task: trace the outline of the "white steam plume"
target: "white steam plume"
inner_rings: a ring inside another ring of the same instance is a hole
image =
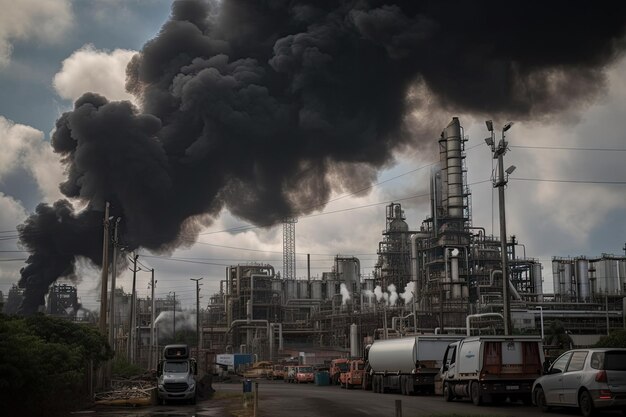
[[[350,293],[345,284],[346,283],[341,283],[340,287],[340,291],[342,298],[342,305],[345,305],[347,301],[351,299],[351,297]]]
[[[389,296],[389,302],[391,306],[394,306],[396,303],[398,298],[398,294],[396,290],[396,286],[394,284],[390,284],[387,288],[388,291],[390,295]]]
[[[407,283],[404,289],[404,292],[400,294],[400,296],[404,301],[405,304],[409,304],[412,301],[415,290],[415,282],[412,281]]]
[[[380,300],[384,297],[383,296],[382,290],[380,286],[376,286],[374,290],[374,294],[376,297],[376,301],[382,301]]]

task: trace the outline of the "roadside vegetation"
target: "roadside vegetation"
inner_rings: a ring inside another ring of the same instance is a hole
[[[35,416],[54,416],[63,414],[88,400],[88,372],[90,368],[96,369],[100,363],[111,358],[112,353],[104,337],[93,327],[47,316],[40,314],[29,317],[8,316],[0,314],[0,403],[6,415]]]
[[[593,346],[600,348],[626,348],[626,330],[617,330],[610,332],[608,336],[604,336]]]

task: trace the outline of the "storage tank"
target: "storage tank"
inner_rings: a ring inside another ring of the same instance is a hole
[[[350,325],[350,353],[353,358],[361,356],[359,352],[360,352],[360,349],[358,341],[358,326],[354,323]]]
[[[298,297],[298,292],[297,281],[296,281],[292,279],[286,279],[285,281],[284,279],[285,289],[285,293],[287,300],[292,299],[297,299]]]
[[[308,299],[309,297],[309,290],[308,285],[309,285],[308,281],[298,281],[298,297],[302,299]]]
[[[282,293],[283,287],[283,280],[279,279],[272,279],[271,287],[273,292],[275,292]]]
[[[331,300],[335,294],[339,293],[339,291],[335,288],[337,283],[337,281],[333,280],[327,280],[326,282],[327,286],[326,297],[327,300]]]
[[[574,289],[572,285],[573,269],[571,262],[562,262],[560,266],[562,287],[562,291],[561,295],[563,300],[574,300]]]
[[[322,290],[322,281],[318,280],[314,280],[310,282],[311,299],[317,300],[321,300],[323,299]]]
[[[578,295],[578,301],[586,302],[590,300],[590,291],[589,268],[589,261],[584,258],[578,258],[575,260],[576,270],[575,268],[576,277],[576,281],[578,289],[577,293]]]
[[[553,286],[553,292],[557,298],[561,295],[563,291],[562,286],[561,279],[562,281],[562,276],[560,272],[560,262],[557,260],[553,260],[552,263]]]

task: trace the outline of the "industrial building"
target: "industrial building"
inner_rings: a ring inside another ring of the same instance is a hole
[[[337,254],[320,277],[311,278],[310,268],[302,279],[297,277],[295,266],[296,218],[285,219],[283,233],[283,276],[271,265],[250,262],[226,267],[217,293],[211,295],[206,309],[201,309],[201,345],[205,364],[211,363],[209,355],[220,353],[243,353],[256,355],[257,360],[274,360],[297,357],[304,363],[320,363],[339,356],[360,356],[363,346],[375,339],[412,334],[465,333],[468,316],[475,316],[474,331],[485,333],[502,333],[505,308],[503,292],[507,291],[513,333],[543,334],[551,323],[562,322],[577,345],[590,345],[609,330],[626,326],[626,257],[603,254],[598,257],[552,258],[553,293],[544,293],[541,262],[515,250],[521,245],[513,234],[503,242],[472,223],[471,193],[468,186],[465,159],[465,135],[458,119],[454,117],[438,138],[439,160],[430,174],[430,212],[417,228],[411,228],[400,203],[392,203],[386,206],[383,232],[377,248],[377,259],[372,276],[362,276],[360,260],[354,256]],[[159,345],[183,327],[195,333],[195,313],[181,311],[174,294],[162,299],[137,299],[137,332],[130,332],[130,295],[118,288],[115,292],[115,350],[146,366],[153,364]],[[56,285],[51,288],[47,308],[48,314],[61,314],[77,310],[78,301],[75,287]],[[14,308],[20,295],[16,287],[10,290],[4,311]],[[509,273],[503,274],[503,255],[505,250]],[[504,137],[500,143],[506,149]]]
[[[218,293],[211,296],[203,323],[204,347],[219,352],[256,354],[260,358],[272,360],[307,353],[320,361],[325,355],[336,356],[338,352],[359,356],[363,344],[376,338],[413,333],[465,332],[467,316],[481,314],[475,326],[486,332],[501,332],[502,322],[493,318],[503,313],[502,247],[506,248],[509,272],[507,283],[514,332],[538,334],[539,329],[555,320],[563,321],[583,345],[587,334],[599,334],[598,329],[624,326],[623,307],[626,291],[625,259],[605,255],[596,259],[553,260],[554,294],[544,294],[541,262],[520,255],[515,236],[509,236],[503,246],[499,237],[487,235],[484,228],[472,225],[471,196],[467,183],[464,148],[467,140],[458,119],[454,118],[438,138],[439,162],[432,170],[430,188],[431,213],[415,231],[408,224],[400,204],[393,203],[386,207],[385,229],[377,250],[378,258],[372,277],[362,277],[358,258],[338,255],[321,279],[280,277],[271,265],[244,264],[228,267]],[[289,225],[289,253],[295,251],[292,219]]]

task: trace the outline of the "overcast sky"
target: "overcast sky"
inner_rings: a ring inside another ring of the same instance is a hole
[[[170,13],[170,2],[155,0],[105,0],[83,1],[57,0],[0,0],[0,129],[0,290],[6,293],[18,279],[28,253],[18,248],[15,229],[41,201],[51,203],[63,197],[57,185],[64,180],[64,168],[49,144],[55,120],[85,92],[96,92],[114,100],[136,100],[124,89],[126,64],[145,42],[154,37]],[[606,83],[592,99],[579,104],[574,109],[556,117],[538,117],[516,123],[507,133],[510,146],[504,164],[517,166],[506,189],[508,235],[516,235],[528,256],[543,261],[544,291],[552,292],[551,256],[596,256],[603,253],[622,254],[626,239],[626,140],[624,132],[626,109],[626,60],[622,55],[605,69]],[[356,195],[336,188],[325,208],[300,218],[296,226],[297,276],[306,278],[306,254],[310,254],[313,277],[331,269],[335,254],[360,257],[364,276],[372,272],[385,223],[385,206],[392,201],[402,203],[410,229],[417,230],[429,211],[429,166],[438,159],[436,133],[430,141],[396,150],[394,160],[378,171],[374,186]],[[195,302],[195,283],[189,279],[203,277],[201,293],[206,303],[210,294],[217,291],[227,265],[251,261],[269,263],[282,271],[282,227],[257,228],[223,210],[215,221],[201,232],[197,243],[168,254],[139,250],[142,269],[155,268],[157,296],[164,296],[173,290],[186,306]],[[466,145],[468,181],[471,186],[473,225],[485,227],[488,233],[499,234],[497,195],[491,184],[493,161],[484,140],[488,133],[483,121],[491,116],[483,113],[462,114],[433,101],[408,115],[407,124],[423,135],[422,125],[437,126],[438,133],[457,115],[469,139]],[[79,263],[79,295],[86,308],[96,308],[99,291],[99,271],[85,261]],[[138,296],[148,295],[149,272],[138,273]],[[117,284],[130,291],[130,274],[127,270]],[[497,131],[508,120],[499,116]]]

